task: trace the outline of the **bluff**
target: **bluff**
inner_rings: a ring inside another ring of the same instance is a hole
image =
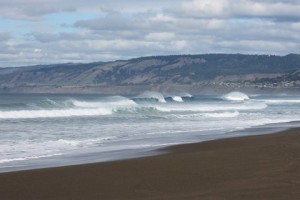
[[[0,92],[29,92],[74,93],[92,93],[96,92],[111,93],[135,93],[145,90],[186,90],[198,92],[212,89],[216,90],[247,89],[266,89],[270,88],[280,90],[285,88],[292,89],[298,89],[300,85],[300,55],[296,54],[289,54],[284,56],[266,55],[221,54],[204,54],[200,55],[180,55],[144,57],[127,60],[120,60],[109,62],[79,63],[72,63],[10,68],[0,68]]]

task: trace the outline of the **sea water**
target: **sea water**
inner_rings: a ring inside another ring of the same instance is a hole
[[[222,138],[262,133],[255,131],[242,131],[262,127],[266,130],[293,126],[293,122],[300,121],[300,96],[283,95],[275,96],[251,95],[235,92],[224,95],[208,96],[193,96],[187,93],[168,95],[155,92],[146,92],[139,95],[129,97],[114,95],[109,96],[97,95],[65,95],[41,94],[37,95],[11,94],[0,95],[0,172],[67,165],[87,163],[130,158],[133,157],[150,155],[151,150],[170,145],[203,141]]]

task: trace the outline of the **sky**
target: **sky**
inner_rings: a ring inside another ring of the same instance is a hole
[[[159,55],[221,53],[263,54],[282,55],[293,53],[299,53],[300,47],[300,0],[150,0],[128,0],[124,1],[118,0],[35,0],[0,0],[0,67],[8,67],[72,62],[76,63],[81,62],[108,61],[146,56]]]

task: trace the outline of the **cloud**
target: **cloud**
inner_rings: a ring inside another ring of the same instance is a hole
[[[0,7],[1,15],[6,18],[16,20],[40,21],[43,20],[43,16],[47,15],[48,14],[59,13],[68,12],[72,12],[76,11],[76,9],[71,7],[64,8],[60,8],[53,6],[48,6],[44,4],[34,5],[28,4],[30,5],[24,4],[26,5],[21,4],[18,6],[6,6]]]
[[[230,2],[227,0],[218,0],[214,1],[206,0],[195,0],[191,1],[183,2],[182,7],[183,12],[188,15],[198,17],[208,18],[209,17],[225,17],[230,14],[229,12],[229,8]]]
[[[288,19],[300,19],[300,1],[274,1],[242,0],[218,0],[214,1],[206,0],[192,0],[190,1],[186,1],[182,3],[182,11],[184,15],[192,17],[205,18],[246,18],[250,17],[259,18]]]
[[[0,43],[2,41],[6,41],[10,39],[11,37],[11,35],[9,33],[5,32],[0,32]]]
[[[91,1],[72,0],[61,1],[55,0],[16,0],[12,1],[0,0],[0,22],[4,32],[0,32],[0,57],[1,66],[21,66],[31,64],[71,62],[82,62],[103,61],[153,55],[212,53],[252,53],[283,54],[299,52],[300,38],[299,34],[300,28],[300,2],[296,0],[176,0],[157,1],[135,0],[121,1],[89,0]],[[11,20],[2,21],[4,17]]]
[[[125,19],[122,15],[118,14],[109,14],[102,18],[93,19],[89,20],[81,20],[77,21],[74,25],[75,27],[92,29],[93,30],[107,30],[111,31],[128,30],[132,29],[137,28],[137,22],[134,22],[134,20],[130,18]]]
[[[159,41],[168,41],[173,40],[175,39],[175,35],[174,33],[166,32],[158,32],[154,33],[150,33],[147,35],[145,37],[146,40]]]

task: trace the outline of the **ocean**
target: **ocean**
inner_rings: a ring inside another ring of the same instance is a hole
[[[88,163],[125,159],[156,154],[153,150],[172,145],[197,142],[230,137],[268,133],[295,126],[299,126],[300,116],[300,96],[290,95],[249,95],[239,92],[235,92],[224,95],[207,96],[207,95],[194,96],[188,93],[183,93],[168,95],[155,92],[145,92],[137,96],[97,95],[65,95],[43,94],[0,94],[0,172],[4,172],[40,168]]]

